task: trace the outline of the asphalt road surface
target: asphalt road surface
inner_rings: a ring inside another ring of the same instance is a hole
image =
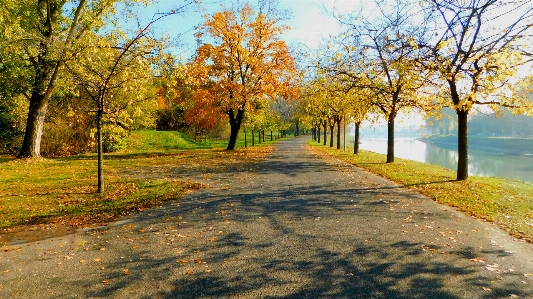
[[[533,245],[512,238],[491,224],[474,219],[413,192],[347,164],[320,154],[307,146],[307,138],[297,138],[278,143],[272,155],[249,170],[222,173],[190,174],[177,170],[165,176],[199,180],[208,184],[209,188],[189,193],[182,199],[105,226],[41,241],[12,243],[0,252],[0,298],[533,298]],[[153,174],[149,169],[141,169],[138,173]]]

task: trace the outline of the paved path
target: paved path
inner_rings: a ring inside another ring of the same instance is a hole
[[[533,297],[533,250],[530,244],[514,240],[492,225],[471,218],[337,160],[324,157],[306,148],[307,139],[300,138],[279,143],[271,157],[254,169],[244,172],[202,175],[201,179],[210,184],[210,188],[191,193],[181,200],[101,228],[78,232],[64,237],[11,246],[0,253],[0,298],[529,298]]]

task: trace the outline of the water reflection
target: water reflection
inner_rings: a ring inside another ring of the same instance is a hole
[[[503,155],[480,151],[469,150],[469,174],[477,176],[492,176],[519,180],[533,182],[533,157]],[[432,164],[440,165],[456,171],[458,155],[457,150],[445,148],[419,141],[414,138],[410,137],[408,138],[396,138],[395,143],[395,156],[401,158]],[[387,138],[362,138],[360,148],[366,150],[386,154],[387,142]]]

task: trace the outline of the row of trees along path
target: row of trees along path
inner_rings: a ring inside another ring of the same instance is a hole
[[[479,110],[483,112],[491,111],[498,115],[504,109],[512,110],[514,114],[532,115],[530,63],[531,52],[529,38],[532,27],[533,6],[528,2],[486,0],[480,1],[461,1],[433,0],[429,1],[369,1],[350,12],[342,13],[336,10],[332,11],[342,29],[340,34],[331,38],[315,56],[316,72],[306,88],[305,108],[315,128],[338,125],[339,118],[348,117],[359,127],[361,118],[372,121],[377,114],[387,122],[388,135],[387,162],[394,163],[394,127],[397,116],[406,113],[419,112],[440,117],[442,108],[452,108],[457,115],[458,155],[457,180],[468,179],[468,116]],[[319,94],[325,94],[324,89],[330,94],[326,97]]]

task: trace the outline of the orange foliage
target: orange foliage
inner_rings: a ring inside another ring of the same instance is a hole
[[[192,125],[198,129],[202,131],[209,131],[217,127],[221,126],[226,119],[225,115],[221,111],[215,107],[209,102],[198,100],[193,102],[192,108],[190,107],[184,111],[184,119],[187,124]],[[201,89],[194,92],[194,98],[203,98],[202,93],[206,93],[208,91]]]
[[[295,97],[293,85],[296,77],[296,69],[294,61],[285,42],[279,39],[280,34],[289,27],[277,25],[275,20],[261,13],[255,15],[250,6],[246,5],[238,14],[232,11],[224,11],[216,13],[210,17],[206,17],[206,21],[197,37],[208,36],[212,38],[213,43],[205,43],[199,47],[193,60],[188,66],[188,73],[197,89],[193,94],[194,108],[202,110],[196,112],[195,117],[199,117],[199,112],[212,119],[219,119],[221,114],[228,114],[232,125],[231,118],[239,111],[253,113],[253,108],[257,102],[268,98],[273,99],[277,96],[288,98]]]

